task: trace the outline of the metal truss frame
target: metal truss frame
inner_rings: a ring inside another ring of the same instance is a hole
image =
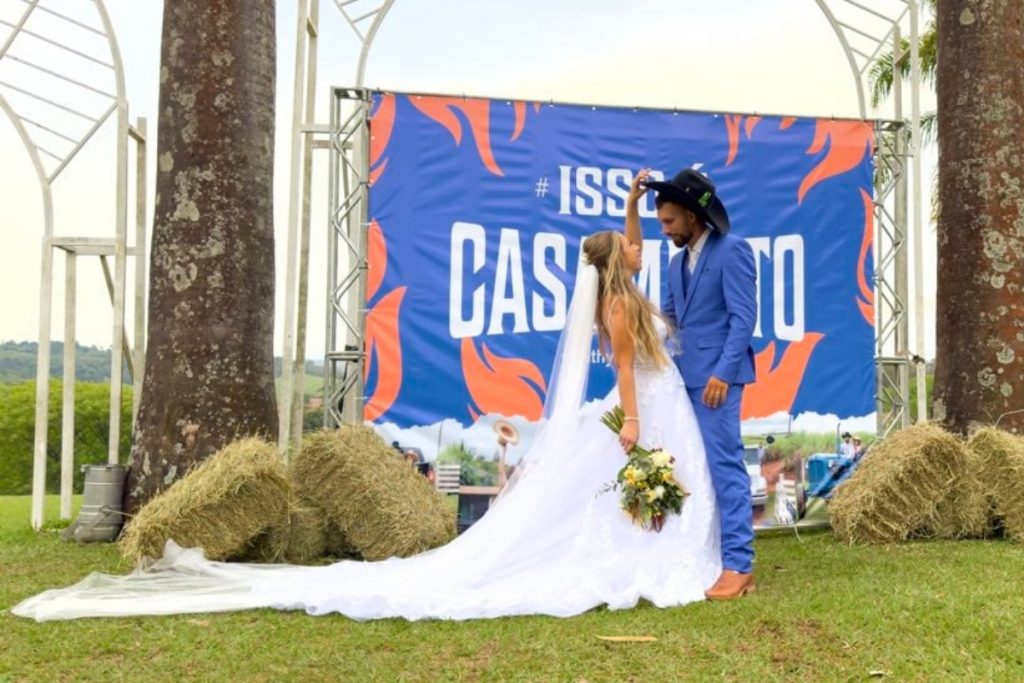
[[[875,128],[875,157],[876,191],[874,201],[874,269],[876,332],[876,392],[877,434],[883,437],[910,424],[908,335],[909,331],[907,267],[908,259],[907,191],[908,179],[908,131],[904,122],[877,122]]]
[[[327,427],[361,423],[364,403],[365,330],[368,217],[369,203],[369,159],[367,154],[369,139],[370,93],[362,89],[335,88],[332,93],[329,197],[327,322],[324,385],[324,422]]]
[[[894,133],[885,127],[877,130],[880,143],[888,146],[890,132],[897,147],[880,149],[878,162],[896,167],[901,171],[875,200],[876,216],[880,239],[876,248],[876,274],[876,286],[886,291],[878,296],[879,320],[877,350],[879,405],[898,406],[898,418],[880,417],[879,430],[883,434],[908,423],[909,366],[923,357],[924,315],[921,179],[919,5],[917,0],[879,0],[871,7],[862,0],[814,0],[841,44],[850,68],[861,118],[868,119],[868,70],[878,57],[891,51],[895,64],[909,54],[911,68],[909,133]],[[305,133],[330,135],[331,158],[327,324],[324,401],[325,426],[361,421],[363,397],[362,375],[364,361],[365,303],[357,292],[365,292],[368,135],[365,130],[369,103],[363,85],[369,56],[375,37],[396,0],[333,0],[337,8],[358,39],[360,50],[351,90],[332,90],[332,120],[328,131],[322,126],[294,124],[292,143],[297,147]],[[293,156],[292,216],[298,216],[298,204],[309,205],[309,186],[301,184],[297,174],[303,158]],[[305,358],[293,354],[288,340],[304,333],[292,324],[297,317],[291,309],[286,310],[285,366],[301,367]],[[297,372],[286,377],[282,415],[294,414]],[[903,79],[897,68],[893,86],[893,120],[902,122]],[[301,407],[297,419],[282,429],[281,447],[284,452],[297,442],[296,425],[301,425]],[[919,414],[925,416],[924,362],[916,362]],[[913,247],[914,279],[913,298],[908,294],[907,244]],[[308,271],[290,265],[286,278],[289,287],[305,280]],[[296,81],[296,103],[300,89],[307,93],[316,73],[307,72],[303,83]],[[913,314],[916,353],[909,353],[909,312]],[[300,32],[310,23],[310,11],[299,10]],[[909,48],[904,48],[900,37],[905,26],[909,33]],[[307,58],[302,45],[297,48],[296,64]],[[908,159],[912,184],[907,188]],[[906,210],[908,202],[912,210],[908,223]],[[308,226],[303,226],[303,236],[308,238]],[[288,264],[296,262],[289,253]]]

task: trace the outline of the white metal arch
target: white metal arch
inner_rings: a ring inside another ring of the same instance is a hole
[[[850,69],[861,118],[868,118],[866,88],[868,71],[877,58],[888,50],[898,59],[902,59],[901,23],[908,22],[911,66],[910,100],[911,104],[910,149],[906,150],[913,168],[913,187],[911,197],[915,271],[913,312],[915,319],[917,357],[924,357],[923,262],[920,170],[920,64],[918,50],[918,27],[919,5],[918,0],[814,0],[836,36]],[[292,357],[293,339],[305,340],[303,326],[295,327],[294,297],[286,294],[284,380],[280,442],[282,452],[297,443],[301,433],[301,407],[295,420],[294,402],[302,397],[297,393],[296,374],[301,376],[304,359]],[[372,44],[396,0],[334,0],[335,6],[360,41],[360,52],[354,75],[355,89],[363,89]],[[299,150],[303,136],[327,132],[307,119],[293,126],[292,201],[289,225],[289,246],[298,243],[299,168],[303,163]],[[332,315],[339,314],[350,331],[355,326],[362,332],[361,304],[350,298],[349,313],[328,300],[328,357],[337,344],[330,331]],[[315,49],[319,0],[300,0],[299,32],[310,35],[310,49]],[[315,78],[315,60],[310,60],[311,69],[308,73],[298,66],[306,57],[304,42],[296,51],[296,104],[299,90]],[[346,410],[348,420],[360,415],[362,390],[360,359],[352,385],[339,391],[355,393],[354,409]],[[911,356],[907,347],[907,333],[898,336],[895,363],[905,369]],[[925,415],[924,364],[917,363],[919,415]],[[341,281],[351,283],[362,278],[357,274],[365,269],[365,250]],[[295,261],[289,254],[286,288],[294,288],[296,279]],[[351,249],[360,249],[362,236],[358,230],[343,238]],[[893,100],[893,120],[904,121],[901,98],[897,95]],[[349,345],[362,350],[362,338],[361,334],[349,338]],[[307,181],[302,189],[303,205],[309,206],[309,185]],[[899,301],[897,313],[906,325],[904,301]],[[330,410],[331,391],[325,384],[325,410]],[[344,144],[359,147],[358,135],[345,139]],[[905,383],[897,388],[905,404],[908,389]],[[894,90],[899,93],[901,74],[894,74]],[[308,244],[308,224],[303,226],[303,242]],[[307,272],[301,268],[298,281],[306,282]],[[337,352],[351,363],[350,351]],[[330,358],[325,358],[325,374],[329,373]],[[903,251],[897,257],[905,260],[907,254]],[[337,274],[329,272],[328,277],[337,280]],[[905,242],[897,245],[898,250],[905,249]],[[338,292],[332,289],[329,294],[337,298]],[[902,423],[907,421],[906,405]],[[897,367],[896,376],[903,376]]]
[[[130,128],[122,58],[110,18],[102,0],[78,0],[74,3],[39,0],[19,0],[23,6],[16,22],[0,16],[0,107],[12,123],[29,156],[41,188],[44,215],[41,270],[31,522],[38,529],[44,521],[54,249],[65,252],[65,326],[60,517],[70,518],[74,455],[75,330],[76,258],[80,255],[101,256],[113,307],[111,384],[109,411],[108,462],[117,463],[120,432],[122,374],[127,346],[124,329],[126,262],[130,254],[136,256],[136,302],[135,357],[127,357],[136,387],[140,389],[143,338],[144,246],[144,171],[139,172],[137,243],[133,250],[127,248],[127,175],[129,134],[139,143],[140,168],[144,168],[144,120]],[[116,207],[113,239],[54,236],[53,184],[93,136],[113,115],[116,119]],[[56,96],[51,94],[57,82],[69,89]],[[69,92],[86,100],[72,103],[64,97]],[[105,257],[114,257],[114,272],[111,276]]]

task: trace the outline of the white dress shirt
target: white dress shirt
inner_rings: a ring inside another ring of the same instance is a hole
[[[710,233],[710,229],[706,229],[695,245],[688,248],[688,258],[687,267],[690,274],[692,275],[695,270],[702,250],[707,240]]]

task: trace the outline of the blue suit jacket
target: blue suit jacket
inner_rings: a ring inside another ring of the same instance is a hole
[[[676,335],[681,353],[674,358],[687,387],[693,389],[704,387],[712,376],[731,384],[747,384],[756,381],[753,354],[750,344],[757,317],[756,292],[756,275],[753,251],[745,240],[730,234],[723,235],[713,230],[705,243],[688,287],[684,286],[683,271],[689,253],[686,247],[672,258],[669,265],[667,294],[662,303],[662,314],[676,325]]]

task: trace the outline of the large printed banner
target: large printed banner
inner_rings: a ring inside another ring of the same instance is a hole
[[[695,167],[712,178],[730,215],[734,233],[748,240],[757,258],[759,315],[753,341],[758,379],[745,393],[741,411],[745,420],[781,415],[867,416],[874,411],[872,248],[872,126],[866,122],[626,109],[378,93],[372,108],[368,307],[367,419],[402,430],[454,420],[467,428],[483,416],[506,415],[535,420],[541,416],[549,371],[569,302],[583,238],[598,230],[622,227],[629,182],[638,168],[653,167],[657,178],[671,177],[683,167]],[[666,286],[667,262],[676,249],[660,234],[651,195],[642,209],[645,243],[640,285],[657,304]],[[613,375],[594,347],[589,397],[603,396],[613,386]]]

